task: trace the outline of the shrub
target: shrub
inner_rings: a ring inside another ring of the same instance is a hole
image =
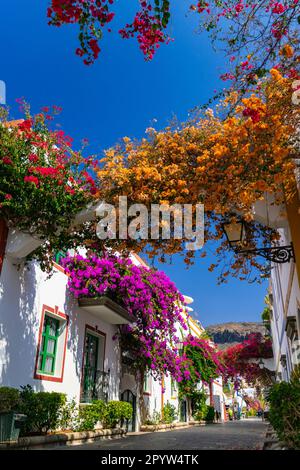
[[[154,411],[152,415],[148,416],[145,420],[143,424],[148,425],[155,425],[159,424],[160,421],[161,423],[161,413],[157,411]]]
[[[56,430],[59,426],[60,411],[62,407],[66,402],[66,398],[65,394],[53,392],[35,392],[29,384],[28,386],[21,387],[20,398],[20,404],[19,411],[27,416],[26,421],[22,424],[21,431],[21,435],[36,434],[42,434],[46,433],[50,430]]]
[[[294,382],[300,381],[300,364],[299,364],[295,366],[291,374],[291,381]]]
[[[178,416],[175,406],[171,404],[168,402],[165,406],[164,404],[162,415],[162,422],[169,424],[173,423],[177,418]]]
[[[79,408],[78,418],[76,428],[77,431],[83,431],[94,430],[97,423],[103,421],[105,415],[106,409],[106,404],[101,400],[94,400],[91,404],[85,405],[81,405]]]
[[[10,387],[0,387],[0,412],[4,412],[17,411],[19,406],[20,399],[20,395],[18,390],[14,388]]]
[[[207,413],[207,409],[206,400],[207,396],[204,392],[200,391],[194,391],[193,395],[192,396],[192,414],[195,420],[201,420],[205,419]]]
[[[125,419],[130,419],[133,413],[133,409],[131,404],[127,402],[117,401],[111,401],[106,404],[103,419],[103,423],[104,427],[112,428],[117,426],[116,425],[120,422]]]
[[[206,421],[209,422],[213,422],[215,414],[215,411],[213,406],[207,406],[207,412],[205,418]]]
[[[69,402],[67,402],[62,406],[60,410],[59,423],[59,428],[63,430],[76,430],[78,422],[78,406],[75,400],[74,399]]]
[[[300,449],[300,385],[299,380],[293,378],[290,383],[284,382],[274,384],[270,389],[267,398],[270,405],[269,418],[268,416],[270,422],[280,439],[291,449]]]
[[[257,410],[253,408],[249,408],[251,409],[247,410],[246,415],[248,417],[253,417],[257,415]]]

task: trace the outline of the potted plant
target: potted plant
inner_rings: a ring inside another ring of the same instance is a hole
[[[0,387],[0,443],[6,442],[17,441],[20,431],[18,423],[26,418],[25,415],[21,415],[17,413],[18,408],[20,403],[20,397],[19,392],[17,389],[10,387]]]

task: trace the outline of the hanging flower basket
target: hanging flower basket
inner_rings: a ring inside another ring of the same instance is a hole
[[[95,315],[107,323],[119,325],[124,324],[128,324],[132,322],[132,317],[128,314],[127,310],[111,299],[105,295],[100,297],[91,298],[85,297],[79,298],[78,301],[79,307],[92,314]]]

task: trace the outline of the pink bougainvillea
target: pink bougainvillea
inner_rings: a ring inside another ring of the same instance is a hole
[[[182,316],[182,303],[184,299],[173,282],[162,272],[142,266],[135,266],[129,259],[119,258],[115,256],[105,256],[100,258],[93,254],[85,258],[79,255],[65,258],[63,264],[69,275],[68,287],[75,297],[98,297],[105,294],[126,308],[128,312],[132,317],[132,324],[120,328],[120,338],[130,343],[141,361],[159,378],[162,374],[169,373],[178,381],[182,380],[184,365],[190,361],[184,356],[178,354],[180,343],[177,334],[177,324],[186,329],[185,323]]]
[[[85,257],[79,255],[64,258],[62,262],[69,276],[68,285],[70,291],[76,298],[85,297],[96,297],[107,295],[124,307],[132,317],[132,324],[121,326],[118,336],[123,348],[135,357],[137,364],[147,368],[151,371],[152,375],[160,380],[162,376],[170,374],[177,382],[192,383],[202,380],[208,382],[212,378],[218,376],[223,369],[215,349],[207,340],[194,337],[190,334],[183,339],[179,338],[179,328],[188,329],[182,315],[184,299],[173,282],[162,272],[142,266],[136,266],[128,259],[105,255],[101,258],[94,254]]]

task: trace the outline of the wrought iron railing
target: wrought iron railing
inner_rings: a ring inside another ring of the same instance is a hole
[[[107,402],[108,398],[109,382],[109,372],[105,372],[91,367],[85,367],[83,373],[83,379],[82,384],[80,401],[83,403],[90,403],[94,400],[100,399]]]

